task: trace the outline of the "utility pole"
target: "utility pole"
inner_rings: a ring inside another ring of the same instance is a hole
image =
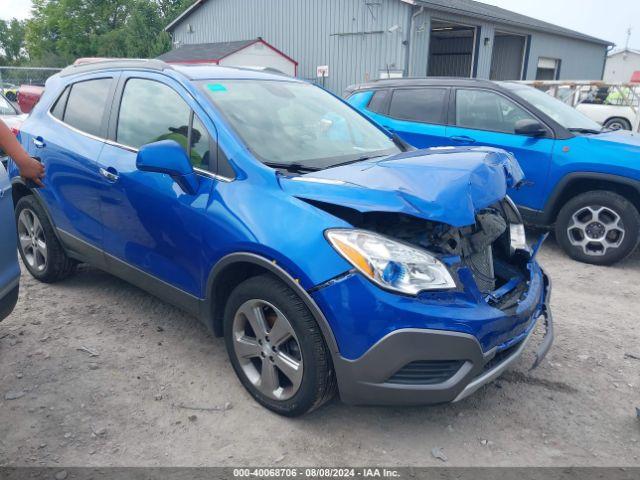
[[[625,50],[628,50],[631,35],[632,31],[632,27],[631,26],[627,29],[626,33],[626,37]]]

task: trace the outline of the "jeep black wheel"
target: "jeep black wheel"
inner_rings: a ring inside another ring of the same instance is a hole
[[[237,287],[230,296],[225,310],[224,323],[225,342],[232,365],[242,384],[259,403],[276,413],[287,416],[298,416],[317,408],[330,399],[335,393],[335,382],[330,355],[319,327],[303,301],[285,284],[271,275],[263,275],[249,279]]]
[[[20,199],[15,207],[18,237],[18,249],[24,265],[35,278],[46,283],[52,283],[68,277],[75,270],[76,262],[68,258],[54,233],[53,227],[39,202],[33,196],[29,195]]]
[[[634,252],[640,241],[640,214],[634,205],[622,196],[609,191],[590,191],[577,196],[569,201],[560,211],[556,223],[555,231],[557,240],[564,250],[573,258],[582,262],[598,265],[611,265],[622,260]]]

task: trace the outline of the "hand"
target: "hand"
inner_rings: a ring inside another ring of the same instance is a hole
[[[44,187],[42,180],[45,175],[45,168],[40,162],[30,157],[22,162],[19,167],[20,175],[24,178],[33,182],[40,187]]]

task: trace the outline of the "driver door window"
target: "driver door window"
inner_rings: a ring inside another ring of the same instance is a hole
[[[171,87],[155,81],[133,78],[126,83],[122,98],[116,136],[116,141],[120,144],[138,149],[143,145],[164,140],[173,140],[182,146],[189,157],[194,167],[208,169],[209,165],[211,139],[208,132],[202,123],[182,98]]]
[[[456,91],[456,123],[457,127],[513,134],[515,133],[515,125],[520,120],[527,119],[538,120],[512,101],[496,93],[488,91],[471,89],[461,89]]]

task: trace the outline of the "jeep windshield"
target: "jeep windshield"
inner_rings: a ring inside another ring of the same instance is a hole
[[[535,88],[523,85],[505,82],[506,83],[499,82],[502,87],[506,88],[526,102],[532,105],[550,117],[566,129],[575,133],[598,133],[602,132],[602,126],[575,109],[559,100],[544,92]]]
[[[373,158],[393,155],[401,151],[392,139],[350,107],[318,87],[301,82],[258,80],[211,80],[201,82],[201,88],[258,160],[272,167],[302,173]]]

